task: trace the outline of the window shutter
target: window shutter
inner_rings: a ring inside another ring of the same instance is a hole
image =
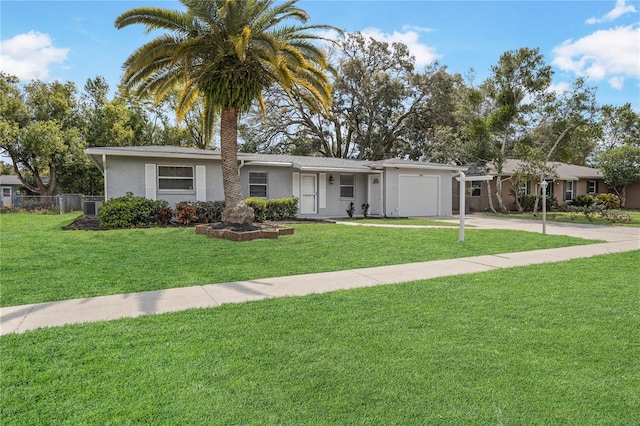
[[[319,173],[319,208],[326,208],[326,173]]]
[[[156,200],[156,192],[157,194],[156,185],[156,164],[145,164],[145,198],[153,200]]]
[[[292,173],[292,177],[293,189],[292,187],[293,197],[300,199],[300,173],[298,172],[294,172]]]
[[[206,201],[206,167],[201,165],[195,167],[196,176],[195,177],[196,183],[195,181],[196,193],[196,201]]]

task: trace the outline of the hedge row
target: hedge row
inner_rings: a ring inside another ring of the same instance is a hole
[[[186,225],[194,223],[211,223],[220,222],[222,213],[225,207],[225,201],[196,202],[186,201],[178,203],[174,210],[170,208],[168,202],[163,200],[156,201],[134,196],[129,192],[125,196],[111,199],[102,204],[99,211],[99,218],[101,226],[107,228],[122,228],[141,227],[157,225],[165,225],[174,220],[178,223]],[[288,198],[268,200],[249,198],[244,201],[254,209],[255,221],[292,219],[297,217],[298,202],[297,198]]]

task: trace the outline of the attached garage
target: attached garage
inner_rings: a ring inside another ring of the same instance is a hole
[[[399,175],[399,216],[438,216],[440,212],[439,199],[440,201],[440,180],[439,176],[419,175]]]

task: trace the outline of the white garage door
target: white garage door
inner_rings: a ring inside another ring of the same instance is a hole
[[[399,175],[399,215],[404,217],[409,216],[438,216],[440,199],[439,192],[439,178],[435,176],[405,175]]]

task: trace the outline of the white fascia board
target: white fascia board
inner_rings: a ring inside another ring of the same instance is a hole
[[[369,173],[371,169],[367,168],[351,168],[329,167],[305,166],[298,166],[297,168],[302,171],[311,171],[324,172],[347,173]]]
[[[293,163],[289,162],[281,162],[259,161],[250,161],[250,160],[245,162],[246,167],[247,166],[262,166],[283,167],[293,167]]]
[[[412,169],[435,170],[448,171],[456,172],[463,171],[467,169],[467,167],[456,166],[440,165],[404,164],[386,164],[382,165],[377,165],[371,168],[378,170],[382,168],[392,168],[403,169],[407,168]]]
[[[456,180],[461,181],[466,181],[464,182],[471,181],[488,181],[493,180],[494,176],[488,175],[485,175],[481,176],[466,176],[465,178],[457,177],[456,176]]]
[[[170,158],[193,159],[210,159],[219,160],[221,157],[219,153],[213,154],[197,154],[173,152],[145,151],[115,150],[106,150],[93,148],[89,148],[84,151],[87,155],[92,156],[97,154],[100,155],[114,156],[135,157],[158,158],[164,158],[162,157]]]

